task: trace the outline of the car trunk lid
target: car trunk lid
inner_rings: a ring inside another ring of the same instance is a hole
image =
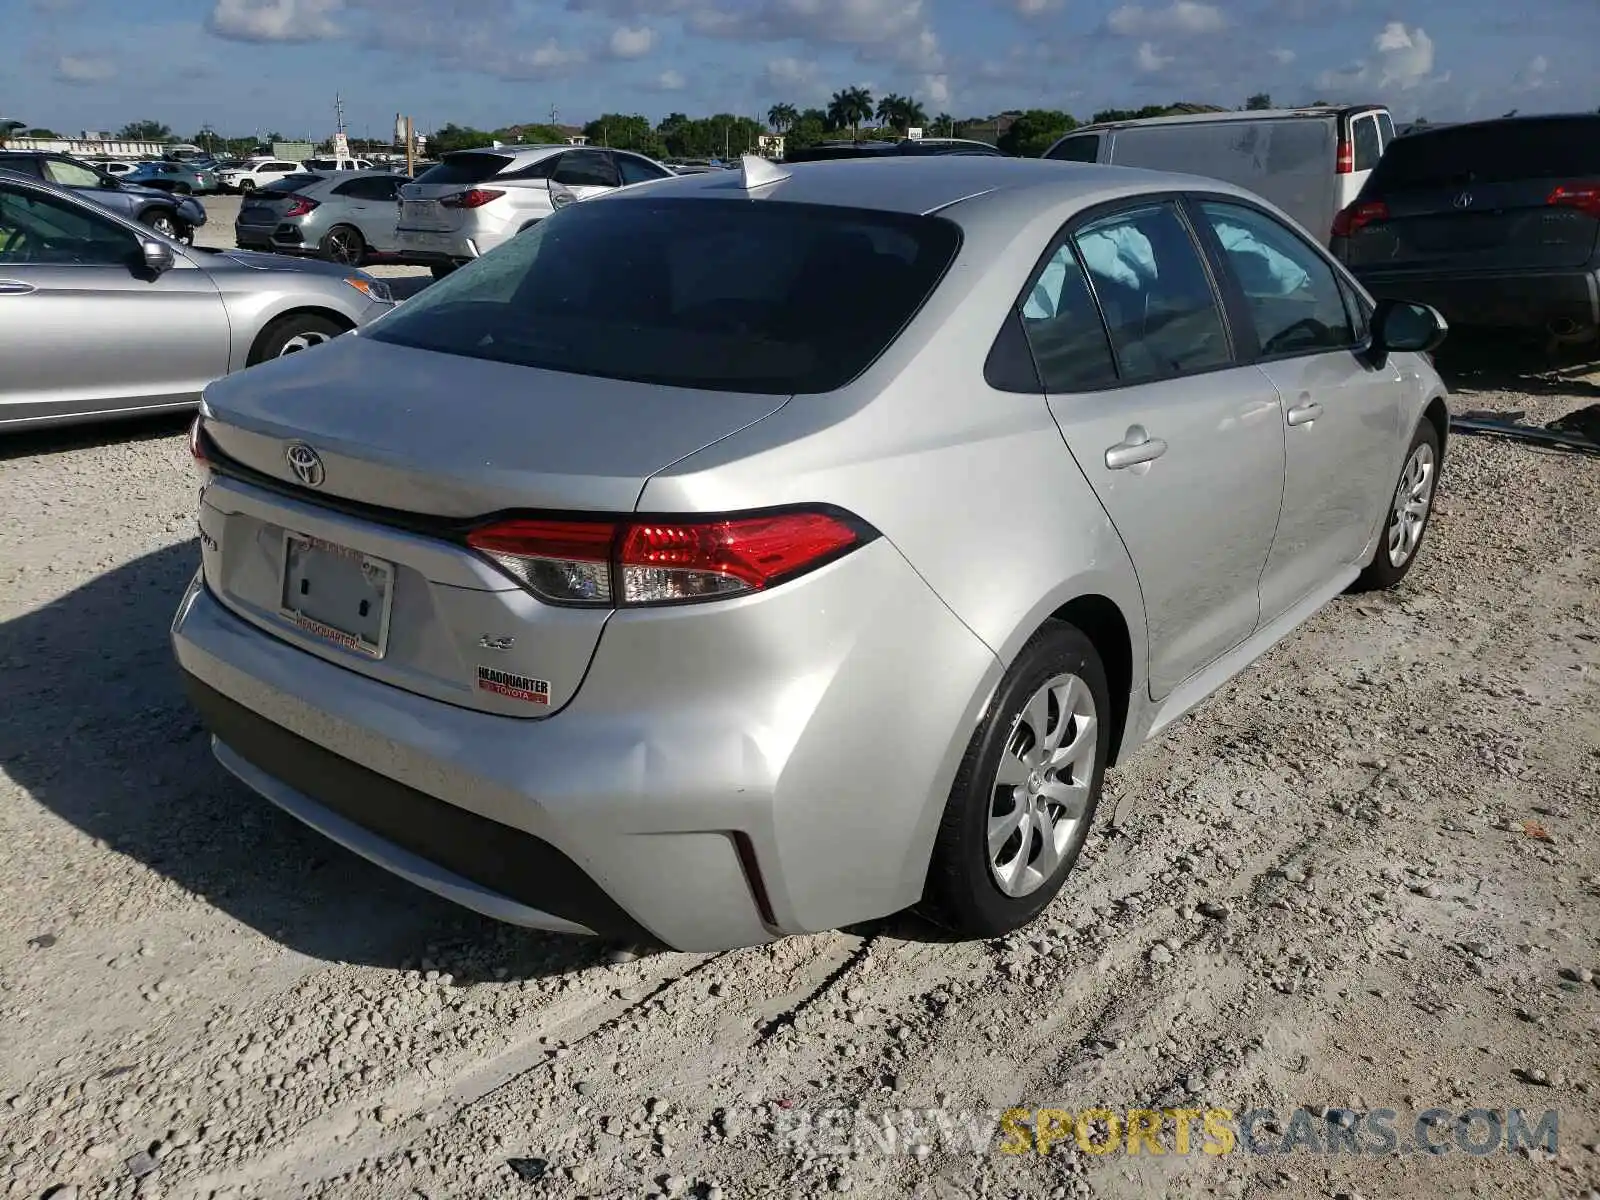
[[[312,352],[275,361],[216,383],[206,393],[205,441],[217,471],[202,503],[201,530],[207,582],[219,599],[242,618],[309,652],[395,686],[481,711],[533,719],[553,714],[575,694],[611,610],[544,604],[466,543],[466,532],[492,514],[516,511],[629,513],[650,475],[780,408],[788,397],[698,392],[553,372],[368,341],[353,334]]]
[[[502,154],[478,151],[468,151],[447,155],[444,160],[401,188],[398,225],[402,229],[414,229],[434,232],[459,230],[470,210],[446,205],[440,202],[486,183],[510,165],[512,159]]]
[[[1352,219],[1344,250],[1347,263],[1357,270],[1477,271],[1566,269],[1583,266],[1595,255],[1600,229],[1600,119],[1519,119],[1452,128],[1400,138],[1390,147],[1347,217]]]

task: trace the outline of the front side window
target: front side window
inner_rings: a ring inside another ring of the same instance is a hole
[[[1123,383],[1149,381],[1218,368],[1231,362],[1232,352],[1222,315],[1201,255],[1173,203],[1160,202],[1106,216],[1080,228],[1073,241],[1085,265],[1111,337]]]
[[[624,186],[656,179],[670,177],[671,173],[657,168],[646,160],[630,154],[618,153],[613,155]]]
[[[572,373],[706,390],[786,395],[832,391],[859,375],[896,339],[938,284],[960,245],[959,229],[944,218],[770,201],[644,198],[611,203],[570,205],[406,302],[370,332],[375,340],[462,356]]]
[[[1117,373],[1110,345],[1086,277],[1069,242],[1061,241],[1026,291],[1021,304],[1022,325],[1044,389],[1052,393],[1088,390],[1115,384]]]
[[[552,176],[554,181],[569,187],[597,186],[602,187],[614,187],[619,185],[619,176],[608,155],[596,151],[578,150],[564,153]]]
[[[0,186],[0,264],[58,265],[67,266],[103,265],[130,266],[138,252],[138,242],[128,230],[96,213],[53,196],[46,196]]]
[[[1347,348],[1356,340],[1335,270],[1301,238],[1276,220],[1257,210],[1223,202],[1201,201],[1200,208],[1217,237],[1229,265],[1243,291],[1263,356],[1309,354]]]
[[[89,167],[54,159],[49,159],[44,162],[46,177],[52,182],[61,186],[84,188],[95,188],[101,186],[102,180],[98,173]]]

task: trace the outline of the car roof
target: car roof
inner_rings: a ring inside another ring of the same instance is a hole
[[[913,214],[929,214],[959,202],[1032,193],[1040,210],[1076,199],[1088,202],[1116,192],[1196,189],[1249,195],[1218,180],[1135,168],[1072,163],[1051,160],[977,156],[895,156],[774,165],[773,170],[784,173],[777,181],[745,190],[741,171],[680,175],[632,188],[623,188],[605,197],[606,202],[646,201],[660,197],[741,198],[750,196],[796,203],[842,206]]]
[[[1426,138],[1432,134],[1447,131],[1513,129],[1532,123],[1583,124],[1600,125],[1600,113],[1575,113],[1530,114],[1493,118],[1476,121],[1419,125],[1412,125],[1406,137]]]
[[[1328,105],[1275,109],[1203,112],[1099,122],[1077,127],[1064,136],[1085,132],[1132,127],[1201,124],[1339,116],[1371,111],[1386,111],[1386,106],[1371,104],[1359,105]]]

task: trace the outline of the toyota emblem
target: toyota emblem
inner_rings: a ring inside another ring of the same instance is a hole
[[[1454,207],[1458,209],[1464,209],[1470,207],[1473,202],[1473,195],[1469,192],[1463,192],[1456,196],[1453,202]]]
[[[320,487],[325,479],[325,467],[320,457],[312,447],[302,442],[293,442],[286,448],[285,457],[291,470],[300,483],[312,488]]]

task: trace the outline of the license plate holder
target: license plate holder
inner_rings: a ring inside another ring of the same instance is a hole
[[[389,562],[312,536],[285,531],[280,596],[280,615],[304,632],[367,658],[380,659],[386,654],[393,600],[395,569]]]

